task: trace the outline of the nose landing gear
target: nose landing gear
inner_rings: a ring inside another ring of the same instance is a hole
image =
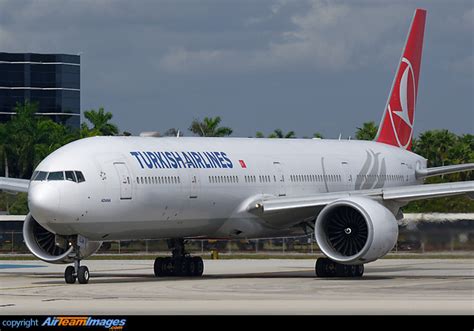
[[[77,253],[74,262],[74,266],[68,266],[65,270],[64,274],[65,282],[68,284],[73,284],[76,282],[76,278],[80,284],[87,284],[89,280],[90,276],[89,270],[88,270],[87,266],[81,266],[80,264],[80,260],[79,253]],[[77,250],[76,248],[76,252],[80,252]]]
[[[198,277],[202,276],[204,269],[204,264],[201,257],[191,257],[185,250],[184,239],[170,239],[168,242],[168,246],[172,251],[172,257],[159,257],[155,259],[154,268],[154,273],[156,277],[174,276],[185,277]]]

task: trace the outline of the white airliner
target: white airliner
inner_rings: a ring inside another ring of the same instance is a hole
[[[172,257],[155,259],[154,270],[155,276],[201,276],[204,268],[202,258],[190,256],[185,250],[184,240],[195,238],[261,238],[307,234],[314,230],[318,245],[327,258],[318,259],[315,266],[317,277],[361,277],[364,270],[363,265],[382,257],[393,248],[398,236],[397,220],[403,217],[401,207],[414,200],[462,194],[474,195],[474,181],[421,185],[425,177],[474,169],[474,164],[427,168],[426,159],[411,152],[415,106],[418,86],[426,11],[417,8],[413,19],[376,139],[372,141],[304,139],[214,138],[95,137],[75,141],[55,151],[38,165],[30,181],[17,179],[1,178],[0,189],[28,192],[29,213],[24,222],[24,239],[31,252],[40,259],[52,263],[75,263],[65,269],[65,282],[70,283],[88,283],[89,272],[86,266],[80,266],[80,261],[97,251],[103,241],[167,238]]]

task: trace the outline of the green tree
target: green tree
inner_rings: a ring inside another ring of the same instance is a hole
[[[199,136],[204,137],[222,137],[231,135],[233,131],[230,127],[220,127],[219,125],[221,121],[221,117],[217,116],[215,117],[205,117],[202,122],[197,119],[193,120],[188,130]]]
[[[374,121],[370,121],[372,122],[364,122],[362,128],[358,126],[355,136],[357,140],[374,140],[378,130],[378,128]]]
[[[428,167],[434,167],[446,165],[468,163],[474,162],[474,135],[468,134],[459,136],[447,130],[431,130],[423,132],[419,135],[418,139],[414,140],[412,150],[416,153],[428,159]],[[455,196],[435,199],[423,200],[412,202],[404,208],[404,212],[474,212],[474,201],[464,196]],[[452,181],[471,180],[474,178],[472,170],[471,172],[463,172],[440,176],[437,176],[426,179],[426,183],[439,183]]]
[[[87,124],[83,123],[81,127],[81,137],[85,137],[89,136],[100,135],[108,136],[113,135],[117,135],[119,131],[117,126],[115,124],[109,123],[113,116],[111,112],[105,112],[104,108],[100,107],[98,111],[92,109],[84,112],[84,116],[92,125],[92,129],[88,128]]]
[[[23,178],[30,178],[33,170],[42,159],[61,146],[69,142],[79,138],[78,133],[74,132],[70,129],[47,118],[36,116],[37,104],[26,101],[25,103],[16,105],[14,109],[15,113],[10,120],[0,128],[0,134],[1,140],[0,147],[0,151],[3,155],[3,160],[7,160],[4,170],[8,168],[10,177]]]
[[[428,167],[435,167],[453,164],[449,157],[453,155],[453,146],[461,146],[456,144],[459,142],[459,138],[453,133],[444,129],[442,130],[431,130],[421,133],[412,148],[413,152],[422,156],[428,159]]]
[[[64,125],[54,122],[51,120],[42,118],[38,120],[37,127],[37,135],[35,139],[35,150],[34,167],[47,156],[62,146],[80,138],[78,131],[73,131]]]
[[[267,137],[270,138],[296,138],[295,133],[294,131],[290,131],[285,134],[281,129],[276,129]]]
[[[273,132],[268,135],[268,138],[296,138],[295,133],[294,131],[290,131],[286,133],[283,132],[282,129],[275,129]],[[263,132],[259,131],[257,131],[255,135],[256,138],[265,138],[265,136]]]
[[[6,152],[10,174],[11,177],[25,178],[29,178],[33,170],[35,163],[35,145],[38,134],[37,121],[35,114],[37,110],[37,105],[26,101],[25,103],[16,105],[14,109],[15,114],[13,115],[11,120],[6,124],[6,137],[5,141],[6,145]]]
[[[318,138],[322,139],[324,138],[323,135],[319,132],[317,132],[313,134],[313,138]]]

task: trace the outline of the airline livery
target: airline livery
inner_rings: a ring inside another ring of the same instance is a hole
[[[218,138],[183,137],[169,138],[137,137],[96,137],[78,140],[58,149],[39,164],[30,180],[0,178],[0,190],[28,192],[29,213],[25,219],[23,231],[26,244],[35,257],[50,263],[74,263],[65,269],[65,282],[70,283],[88,283],[90,270],[79,262],[97,251],[103,241],[167,238],[172,256],[154,260],[155,276],[202,276],[204,268],[202,258],[190,256],[185,249],[185,241],[194,238],[219,238],[240,239],[303,235],[314,231],[317,244],[326,257],[317,259],[315,270],[318,277],[362,277],[364,264],[382,257],[394,247],[398,236],[397,219],[404,217],[400,209],[412,200],[463,194],[474,196],[474,181],[421,185],[426,177],[474,169],[474,164],[427,168],[426,159],[411,152],[414,120],[421,62],[426,10],[416,9],[414,17],[375,141],[307,139]]]

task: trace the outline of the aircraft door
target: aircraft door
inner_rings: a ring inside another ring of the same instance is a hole
[[[189,183],[189,198],[194,199],[198,198],[198,194],[199,186],[200,186],[198,174],[196,170],[197,169],[188,169],[187,171]]]
[[[285,179],[281,163],[279,162],[273,162],[276,171],[277,191],[279,196],[286,196],[285,181]]]
[[[351,190],[354,188],[353,177],[350,171],[349,164],[347,161],[343,161],[341,162],[342,168],[342,172],[341,177],[342,175],[342,180],[343,190]]]
[[[129,171],[125,163],[121,162],[115,162],[114,165],[118,175],[120,183],[120,197],[122,200],[125,199],[132,199],[131,177],[130,176]]]

